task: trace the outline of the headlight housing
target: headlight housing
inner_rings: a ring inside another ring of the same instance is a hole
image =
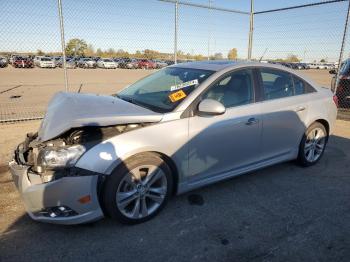
[[[39,156],[39,163],[42,167],[55,169],[60,168],[71,167],[75,164],[82,154],[84,154],[86,150],[84,146],[78,145],[74,145],[76,146],[64,147],[60,148],[54,147],[47,147],[40,151]]]

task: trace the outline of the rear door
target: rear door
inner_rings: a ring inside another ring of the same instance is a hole
[[[272,160],[276,158],[286,158],[297,153],[301,138],[306,129],[305,124],[308,112],[308,102],[309,98],[306,94],[312,91],[312,87],[297,76],[285,71],[271,68],[267,68],[261,67],[258,71],[258,76],[262,92],[263,100],[261,109],[263,125],[262,130],[262,150],[263,160]]]

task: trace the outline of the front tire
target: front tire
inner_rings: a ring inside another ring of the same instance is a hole
[[[172,192],[173,182],[171,170],[168,166],[159,156],[152,154],[143,154],[120,164],[106,180],[103,193],[103,202],[105,210],[108,215],[122,223],[129,224],[136,224],[144,222],[152,218],[159,213],[166,204]]]
[[[318,122],[315,122],[307,129],[302,139],[299,147],[298,162],[301,165],[305,167],[311,166],[315,164],[320,160],[323,155],[327,142],[328,138],[328,134],[326,129],[324,125]]]

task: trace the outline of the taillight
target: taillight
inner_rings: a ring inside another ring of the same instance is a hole
[[[341,75],[340,74],[339,79],[344,80],[350,80],[350,76],[348,75]]]
[[[338,109],[339,105],[339,101],[337,95],[334,95],[333,98],[333,100],[335,104],[337,107]]]

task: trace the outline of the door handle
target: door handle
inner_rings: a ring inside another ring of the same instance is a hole
[[[305,110],[306,108],[303,106],[298,107],[296,108],[295,112],[300,112]]]
[[[257,124],[259,121],[259,120],[253,117],[251,118],[249,118],[245,124],[250,126],[251,125]]]

